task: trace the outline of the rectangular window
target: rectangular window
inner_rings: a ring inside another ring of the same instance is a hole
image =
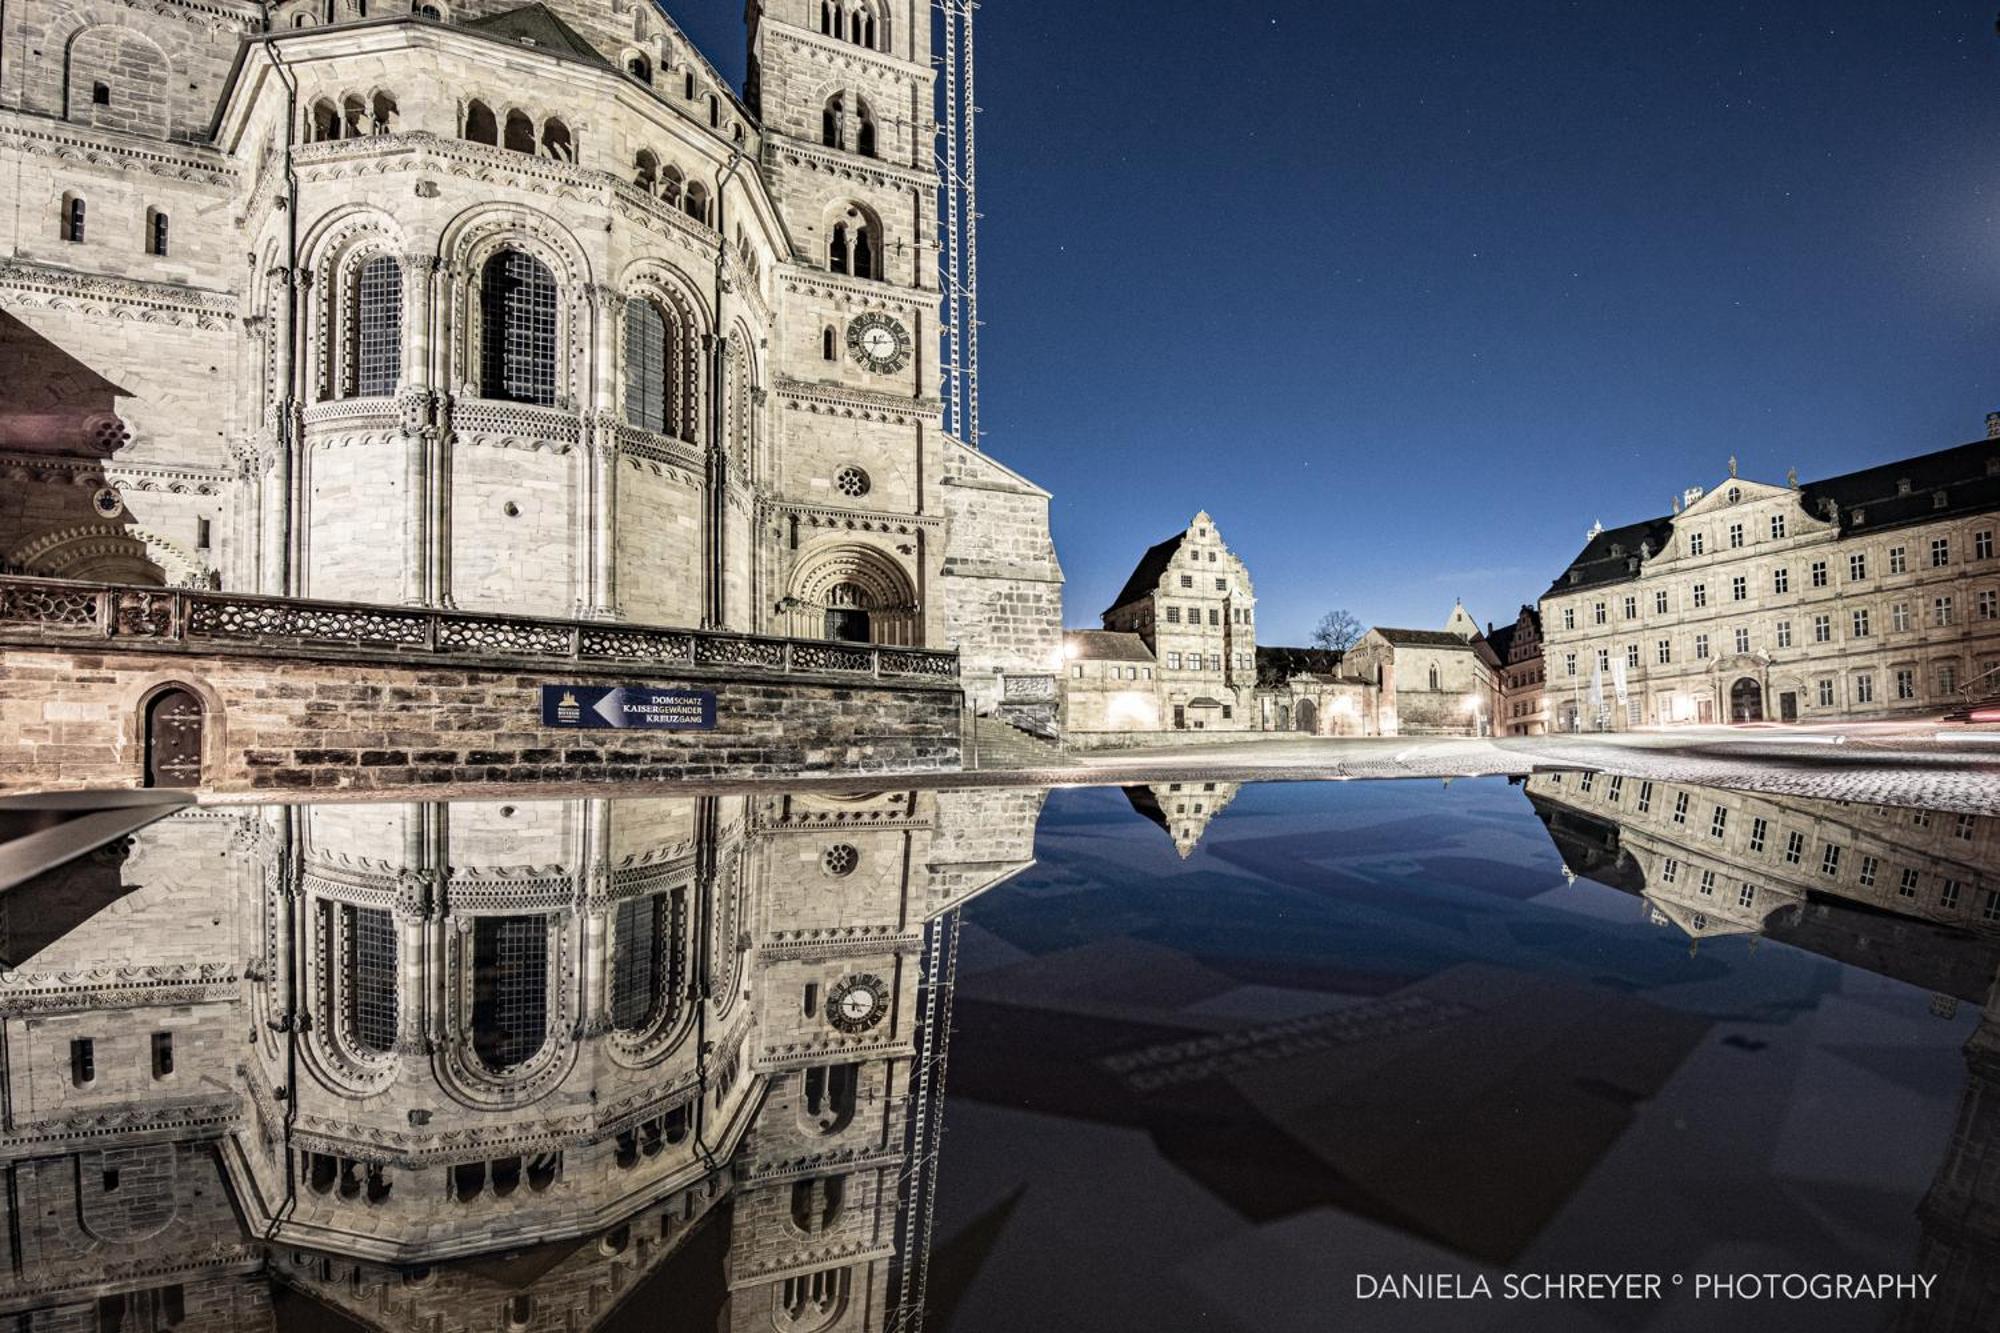
[[[1982,909],[1982,920],[1990,923],[2000,920],[2000,890],[1987,890],[1985,894]]]
[[[1780,539],[1786,536],[1786,516],[1780,513],[1770,516],[1770,534],[1773,539]]]
[[[1180,587],[1184,589],[1192,589],[1193,585],[1193,576],[1182,573],[1179,577]]]
[[[1668,609],[1668,596],[1666,590],[1656,590],[1654,597],[1655,614],[1665,614]]]
[[[1728,544],[1731,549],[1741,548],[1744,543],[1744,531],[1742,523],[1731,523],[1728,529]]]
[[[1697,660],[1706,660],[1710,657],[1709,644],[1709,636],[1705,634],[1697,634],[1694,641],[1694,655]]]
[[[1959,881],[1951,879],[1945,879],[1942,884],[1939,897],[1939,906],[1948,910],[1956,908],[1960,899],[1961,885]]]
[[[1712,808],[1711,831],[1711,838],[1721,839],[1725,834],[1727,822],[1727,811],[1725,807],[1718,805]]]
[[[1212,671],[1220,671],[1222,668],[1222,663],[1221,654],[1209,654],[1209,669]]]
[[[1949,594],[1934,598],[1933,621],[1934,625],[1942,627],[1951,625],[1953,621],[1953,599]]]
[[[1220,612],[1219,608],[1212,607],[1208,609],[1208,624],[1212,627],[1219,627],[1220,623]]]
[[[1181,614],[1180,607],[1176,605],[1168,605],[1165,609],[1167,623],[1174,624],[1180,623],[1181,619]]]
[[[1984,560],[1991,559],[1993,555],[1993,530],[1989,529],[1977,531],[1974,535],[1973,559]]]
[[[1698,609],[1707,606],[1707,592],[1706,585],[1702,583],[1693,584],[1692,592],[1693,606]]]
[[[1690,798],[1687,792],[1677,793],[1672,818],[1674,823],[1678,825],[1685,825],[1690,807]]]
[[[1574,608],[1565,606],[1562,610],[1562,626],[1564,630],[1575,630],[1575,613]]]
[[[1177,670],[1181,669],[1182,661],[1182,654],[1177,651],[1171,651],[1166,654],[1166,665],[1168,669]]]
[[[1826,643],[1831,641],[1831,616],[1827,614],[1820,614],[1814,616],[1813,625],[1814,643]]]
[[[1607,619],[1607,608],[1605,602],[1595,602],[1593,606],[1593,623],[1600,626],[1605,624]]]
[[[1631,620],[1637,618],[1637,596],[1628,595],[1623,598],[1622,606],[1624,619]]]
[[[1940,537],[1932,540],[1931,545],[1930,563],[1933,568],[1949,566],[1949,537]]]
[[[1853,679],[1853,688],[1855,703],[1872,703],[1874,699],[1873,689],[1872,674],[1866,673],[1858,673]]]
[[[1832,679],[1822,679],[1817,682],[1817,699],[1820,707],[1827,708],[1834,706],[1835,700],[1835,687]]]
[[[1215,587],[1217,591],[1227,591],[1227,582],[1225,578],[1215,578]]]
[[[1649,813],[1651,805],[1654,787],[1652,781],[1642,781],[1640,786],[1637,804],[1638,813]]]
[[[1713,896],[1716,880],[1716,873],[1712,870],[1702,870],[1698,891],[1704,896]]]
[[[1811,586],[1815,588],[1822,588],[1828,586],[1828,564],[1824,559],[1811,562],[1810,573]]]
[[[1789,570],[1781,567],[1773,570],[1773,589],[1776,594],[1787,594],[1789,590]]]
[[[1605,648],[1598,648],[1596,652],[1597,669],[1601,672],[1610,670],[1609,650]]]
[[[1792,865],[1802,864],[1805,847],[1805,836],[1801,833],[1795,831],[1787,833],[1787,844],[1784,858],[1786,863]]]
[[[1768,826],[1766,819],[1757,816],[1753,821],[1748,847],[1751,852],[1761,852],[1765,849]]]
[[[1941,663],[1937,668],[1938,692],[1942,695],[1950,695],[1956,688],[1956,680],[1955,663]]]
[[[1875,856],[1864,855],[1861,860],[1857,881],[1862,888],[1871,888],[1875,886],[1877,878],[1878,860]]]
[[[1911,626],[1910,608],[1908,603],[1899,602],[1892,605],[1891,609],[1892,617],[1892,630],[1899,632],[1904,632],[1909,630]]]
[[[1705,535],[1697,532],[1689,534],[1689,554],[1699,556],[1704,553],[1705,545]]]
[[[1738,627],[1734,633],[1734,651],[1739,654],[1747,654],[1750,650],[1750,639],[1749,630],[1744,627]]]
[[[1594,772],[1586,771],[1579,776],[1579,791],[1585,794],[1593,792],[1595,776]]]
[[[1906,573],[1907,569],[1907,561],[1906,548],[1899,546],[1890,548],[1888,555],[1889,559],[1889,572],[1893,575]]]
[[[1568,651],[1565,655],[1565,669],[1568,676],[1573,677],[1577,675],[1577,653]]]
[[[1913,669],[1900,668],[1895,671],[1895,683],[1896,699],[1901,700],[1911,700],[1916,698]]]
[[[1898,889],[1898,896],[1908,899],[1914,899],[1917,895],[1919,880],[1919,872],[1913,868],[1905,868],[1901,871]]]
[[[1085,674],[1085,668],[1080,665],[1073,665],[1071,669],[1071,674],[1073,679],[1083,679]]]
[[[1667,639],[1662,639],[1657,642],[1657,661],[1661,664],[1671,664],[1671,641]]]
[[[1866,581],[1867,576],[1867,558],[1865,553],[1854,553],[1849,556],[1849,577],[1852,582]]]
[[[1621,798],[1624,780],[1622,776],[1613,775],[1609,780],[1607,792],[1607,800],[1612,803],[1618,803]]]
[[[1755,901],[1756,891],[1752,885],[1746,882],[1740,886],[1738,901],[1740,907],[1747,908],[1752,907]]]
[[[1778,648],[1788,648],[1792,646],[1792,629],[1790,621],[1779,621],[1775,627],[1775,643]]]
[[[1747,600],[1747,577],[1739,575],[1733,577],[1731,583],[1731,592],[1732,600],[1739,602]]]
[[[1640,665],[1640,646],[1636,643],[1626,645],[1626,663],[1628,667],[1635,668]]]
[[[1993,619],[2000,615],[2000,594],[1991,589],[1979,591],[1977,598],[1977,610],[1980,619]]]
[[[1851,628],[1852,636],[1858,638],[1869,637],[1871,632],[1870,613],[1867,608],[1858,608],[1851,613]]]
[[[94,1038],[77,1038],[70,1041],[71,1082],[78,1087],[87,1086],[95,1081]]]
[[[1665,859],[1662,869],[1662,880],[1667,883],[1675,883],[1678,877],[1679,863],[1675,858],[1670,857]]]
[[[1962,813],[1957,816],[1955,828],[1955,836],[1960,839],[1969,841],[1973,839],[1976,823],[1976,816],[1968,813]]]
[[[174,1056],[173,1035],[169,1032],[156,1032],[151,1037],[151,1050],[152,1075],[154,1079],[162,1079],[171,1075],[174,1071]]]

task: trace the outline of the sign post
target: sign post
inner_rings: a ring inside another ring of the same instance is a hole
[[[716,724],[716,694],[712,691],[666,689],[638,686],[545,685],[541,687],[542,725],[562,729],[630,729],[675,731],[712,730]]]

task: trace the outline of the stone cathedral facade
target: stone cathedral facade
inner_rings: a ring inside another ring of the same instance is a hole
[[[991,706],[1007,673],[1047,675],[1060,643],[1060,572],[1048,534],[1047,493],[941,428],[933,89],[928,6],[912,0],[757,0],[748,7],[749,79],[739,96],[662,10],[626,0],[430,0],[407,7],[378,0],[24,0],[0,14],[0,156],[17,193],[1,273],[0,570],[19,574],[961,649],[974,706]]]

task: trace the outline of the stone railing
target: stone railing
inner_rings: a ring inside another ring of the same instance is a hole
[[[74,643],[77,638],[162,641],[198,647],[274,649],[292,655],[322,651],[389,651],[397,657],[555,661],[611,667],[681,667],[942,682],[956,680],[960,663],[956,652],[597,622],[585,622],[37,579],[0,576],[0,638],[27,635]]]

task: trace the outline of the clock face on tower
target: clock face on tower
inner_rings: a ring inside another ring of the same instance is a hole
[[[855,1034],[868,1030],[881,1021],[888,1007],[887,989],[879,978],[865,973],[843,979],[832,988],[827,997],[826,1014],[829,1023],[840,1032]]]
[[[867,369],[880,373],[889,373],[902,369],[910,359],[912,341],[908,330],[896,319],[880,312],[870,311],[856,316],[848,325],[846,339],[849,349]]]

